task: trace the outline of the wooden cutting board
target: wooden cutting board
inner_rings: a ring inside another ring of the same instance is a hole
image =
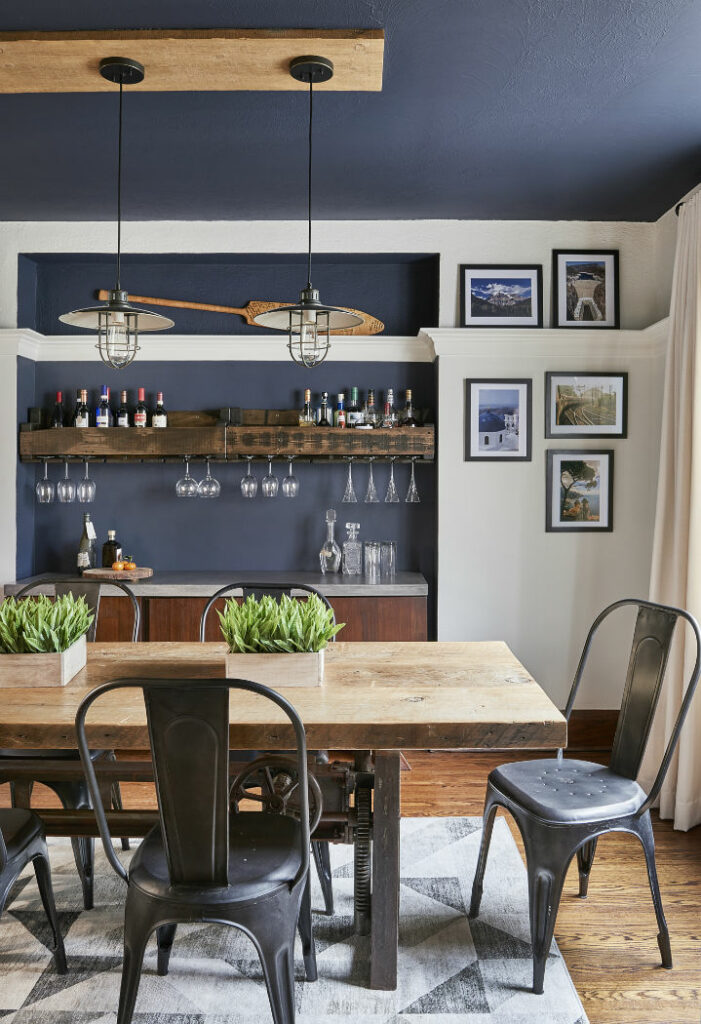
[[[133,570],[126,570],[118,571],[106,568],[98,568],[83,570],[82,576],[92,579],[133,581],[147,578],[153,576],[153,569],[145,567],[138,567]]]

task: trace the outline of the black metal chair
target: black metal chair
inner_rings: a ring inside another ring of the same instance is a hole
[[[85,809],[90,807],[88,791],[84,779],[58,781],[39,778],[32,780],[10,781],[12,805],[29,808],[34,784],[40,783],[53,790],[66,809]],[[95,618],[87,635],[88,642],[94,642],[98,620],[101,588],[105,584],[100,581],[87,580],[83,577],[57,579],[53,576],[47,575],[35,579],[20,590],[15,596],[21,598],[42,587],[52,585],[57,596],[72,594],[77,597],[83,596]],[[94,840],[89,837],[72,838],[72,843],[76,865],[81,881],[85,910],[93,907]],[[79,761],[78,751],[69,749],[6,749],[0,749],[0,781],[8,781],[8,774],[13,762],[19,759]],[[140,608],[133,592],[127,585],[119,581],[108,583],[123,591],[131,602],[133,613],[132,642],[138,641],[140,626]],[[122,809],[121,791],[118,781],[112,784],[112,807]],[[95,760],[116,760],[114,750],[95,750],[91,753]],[[124,838],[121,843],[124,849],[129,849],[128,839]]]
[[[28,809],[0,809],[0,916],[3,912],[11,888],[18,876],[28,863],[32,862],[42,901],[54,938],[54,961],[57,972],[64,975],[67,971],[65,950],[56,912],[48,853],[43,825],[39,817]]]
[[[303,724],[293,706],[275,691],[251,681],[214,679],[118,679],[99,686],[82,701],[75,718],[78,743],[104,849],[111,866],[127,884],[125,915],[124,959],[117,1024],[131,1024],[146,944],[154,929],[157,933],[159,974],[166,975],[177,924],[187,922],[227,924],[239,928],[251,938],[260,956],[275,1024],[294,1024],[294,939],[297,926],[301,934],[307,980],[316,980],[316,963],[312,927],[309,878],[310,844],[306,741]],[[123,688],[140,688],[144,695],[160,820],[137,849],[127,872],[114,851],[85,730],[86,716],[94,701],[106,693]],[[231,813],[229,797],[229,691],[247,691],[272,701],[284,712],[294,729],[299,787],[299,818],[251,812]]]
[[[611,604],[597,617],[588,634],[569,696],[564,716],[569,720],[592,642],[600,625],[612,612],[631,605],[638,608],[624,692],[608,767],[575,759],[551,758],[502,765],[490,772],[485,803],[482,840],[472,894],[469,917],[478,917],[482,897],[483,881],[495,813],[500,805],[513,815],[523,838],[527,861],[531,938],[533,950],[533,990],[537,995],[543,992],[544,974],[565,877],[572,858],[577,855],[579,874],[579,897],[586,898],[598,837],[612,831],[632,832],[642,843],[658,928],[658,943],[664,968],[672,968],[670,940],[659,892],[650,809],[658,797],[698,682],[701,665],[701,635],[696,620],[684,610],[637,599],[624,599]],[[647,794],[636,781],[663,682],[675,626],[680,617],[690,624],[696,641],[696,658],[678,715],[653,785]]]
[[[256,582],[247,581],[229,584],[216,591],[209,599],[202,613],[200,624],[200,642],[205,642],[206,622],[210,611],[216,601],[233,590],[242,590],[243,601],[252,595],[257,599],[265,595],[274,596],[284,594],[291,596],[293,591],[302,591],[309,594],[315,594],[325,605],[332,614],[334,625],[336,621],[334,609],[324,594],[310,585],[294,583]],[[315,839],[312,843],[312,852],[322,892],[326,915],[334,915],[334,902],[329,842]],[[316,758],[323,763],[328,761],[328,751],[317,751]],[[249,751],[237,751],[238,757],[255,756],[257,752]],[[334,635],[332,642],[336,639]]]

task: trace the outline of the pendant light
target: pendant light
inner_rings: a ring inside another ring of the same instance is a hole
[[[308,154],[308,240],[307,283],[300,293],[300,301],[295,305],[278,307],[255,317],[254,322],[259,325],[288,332],[288,348],[293,361],[308,368],[319,365],[327,356],[330,346],[329,331],[356,327],[363,322],[362,318],[344,309],[324,305],[320,300],[318,290],[313,287],[311,277],[312,247],[312,139],[313,117],[313,84],[329,81],[333,75],[333,63],[326,58],[315,56],[296,57],[290,64],[290,75],[298,81],[308,83],[309,89]]]
[[[97,331],[98,339],[97,347],[102,361],[112,369],[122,369],[131,363],[140,347],[138,342],[140,332],[162,330],[173,326],[173,320],[145,309],[133,306],[128,301],[128,294],[121,286],[121,199],[122,159],[123,86],[137,84],[144,80],[144,67],[137,61],[119,57],[101,59],[99,70],[103,78],[119,86],[119,114],[117,180],[117,243],[115,287],[110,291],[108,301],[101,305],[78,309],[60,316],[58,320],[69,325]]]

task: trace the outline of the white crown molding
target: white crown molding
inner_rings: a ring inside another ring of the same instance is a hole
[[[286,335],[180,335],[162,332],[140,336],[141,349],[137,357],[140,361],[228,361],[289,361]],[[434,358],[431,342],[421,337],[374,335],[376,336],[334,336],[332,340],[328,361],[389,362],[431,362]],[[25,356],[37,362],[54,361],[99,362],[93,334],[45,336],[28,329],[0,329],[0,352]]]
[[[430,346],[435,357],[446,358],[456,357],[485,358],[507,358],[530,357],[561,358],[590,356],[600,360],[615,362],[632,358],[650,358],[664,355],[668,339],[669,317],[640,330],[578,329],[539,329],[423,328],[418,337]]]

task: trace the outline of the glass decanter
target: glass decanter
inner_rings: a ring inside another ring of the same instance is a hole
[[[348,539],[343,543],[342,564],[342,572],[346,575],[362,575],[362,544],[357,538],[358,532],[360,527],[360,523],[345,523],[348,534]]]
[[[335,540],[334,531],[335,531],[336,513],[334,509],[329,509],[326,513],[326,522],[327,534],[326,539],[319,553],[320,567],[322,574],[339,572],[341,562],[341,551]]]

